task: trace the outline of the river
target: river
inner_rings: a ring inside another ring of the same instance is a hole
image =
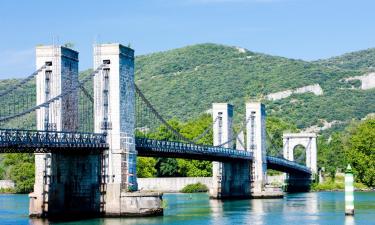
[[[346,217],[344,214],[344,192],[319,192],[317,193],[310,193],[288,194],[282,199],[270,199],[262,200],[258,199],[248,200],[230,200],[224,201],[210,200],[207,194],[165,194],[166,206],[164,217],[143,218],[103,219],[94,219],[60,223],[55,222],[52,224],[66,224],[77,225],[94,224],[123,225],[133,225],[137,224],[146,225],[152,224],[179,225],[193,225],[252,224],[256,225],[267,224],[273,225],[282,224],[295,224],[299,225],[322,224],[332,225],[335,224],[341,224],[350,225],[354,224],[375,225],[375,192],[355,192],[355,205],[356,213],[354,217]],[[28,217],[28,195],[0,195],[0,225],[15,224],[48,224],[49,222],[37,220],[32,222]]]

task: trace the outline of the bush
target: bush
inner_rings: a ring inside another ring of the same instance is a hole
[[[199,182],[198,183],[192,184],[190,184],[184,187],[181,191],[183,193],[191,193],[206,192],[208,191],[208,187],[205,185]]]

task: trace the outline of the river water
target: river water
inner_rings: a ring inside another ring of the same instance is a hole
[[[129,225],[141,224],[142,225],[154,224],[177,225],[193,225],[252,224],[256,225],[267,224],[273,225],[282,224],[295,224],[299,225],[322,224],[332,225],[337,224],[353,225],[354,224],[375,225],[375,192],[359,192],[355,193],[355,205],[356,213],[354,217],[346,217],[344,214],[344,192],[320,192],[318,193],[311,193],[289,194],[282,199],[271,199],[261,200],[257,199],[249,200],[230,200],[224,201],[210,200],[207,194],[165,194],[163,198],[167,201],[163,217],[146,218],[100,219],[96,219],[58,223],[54,222],[53,224],[57,224],[84,225],[88,224]],[[28,217],[28,195],[0,195],[0,225],[15,224],[48,224],[48,221],[31,221]]]

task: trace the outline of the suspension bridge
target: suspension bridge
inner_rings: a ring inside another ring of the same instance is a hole
[[[209,194],[214,198],[249,197],[264,190],[267,168],[284,172],[288,174],[290,190],[306,190],[316,170],[316,158],[309,156],[316,155],[316,151],[308,151],[306,165],[297,164],[290,156],[290,148],[284,147],[284,153],[272,156],[266,154],[268,148],[277,148],[265,129],[265,106],[259,103],[247,103],[246,108],[246,117],[237,133],[233,128],[233,107],[226,103],[213,104],[212,122],[202,134],[193,139],[187,138],[167,122],[137,86],[134,81],[134,51],[119,44],[103,44],[94,47],[94,70],[89,73],[78,75],[78,52],[68,48],[59,46],[40,46],[36,48],[36,71],[22,80],[13,80],[0,88],[0,153],[35,153],[35,179],[34,192],[30,194],[30,216],[47,217],[66,215],[90,215],[117,216],[162,214],[161,195],[156,193],[141,193],[137,191],[136,156],[181,158],[213,161],[213,187]],[[213,133],[213,145],[200,145],[200,139],[206,136],[211,130]],[[158,138],[154,135],[162,128],[170,134],[168,138]],[[239,139],[246,132],[246,141]],[[237,143],[242,143],[242,149]]]

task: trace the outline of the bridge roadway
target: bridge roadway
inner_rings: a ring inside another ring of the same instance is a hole
[[[106,138],[105,134],[54,131],[12,130],[13,129],[0,129],[0,153],[61,153],[76,154],[97,153],[109,148],[106,142]],[[143,138],[136,138],[136,148],[138,156],[157,157],[182,158],[215,161],[232,161],[253,160],[253,153],[251,152],[237,150],[227,148],[178,142],[158,140]],[[289,173],[311,174],[311,169],[292,161],[277,157],[267,156],[267,168]]]

